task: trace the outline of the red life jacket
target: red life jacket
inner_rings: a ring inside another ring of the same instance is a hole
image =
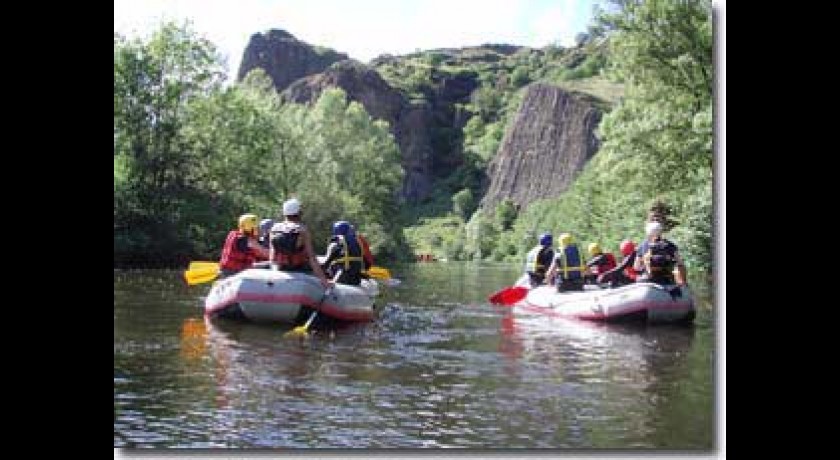
[[[362,247],[363,252],[363,256],[365,263],[365,270],[368,270],[374,263],[373,257],[371,252],[369,248],[369,243],[361,234],[357,234],[357,239]]]
[[[257,260],[257,253],[248,247],[244,252],[239,249],[236,241],[244,237],[247,240],[251,237],[240,230],[233,230],[228,233],[222,252],[220,263],[220,267],[225,270],[240,271],[251,267],[253,263]]]
[[[591,267],[593,275],[599,275],[603,274],[617,266],[615,258],[612,253],[603,253],[605,258],[606,262],[599,265],[594,265]]]
[[[633,267],[634,263],[630,263],[623,271],[626,277],[633,281],[636,281],[637,275],[637,274]],[[631,254],[635,254],[635,251],[634,253]]]

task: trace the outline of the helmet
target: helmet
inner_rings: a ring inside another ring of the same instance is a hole
[[[239,229],[246,232],[251,232],[257,227],[257,223],[258,217],[253,214],[244,214],[239,217],[238,222]]]
[[[268,233],[273,225],[275,220],[267,218],[266,219],[262,219],[259,224],[259,228],[261,233]]]
[[[560,235],[559,239],[561,246],[566,246],[572,243],[574,241],[573,240],[572,236],[568,233],[564,233]]]
[[[283,203],[283,215],[286,216],[293,215],[297,215],[300,213],[301,205],[300,200],[293,198],[288,200]]]
[[[645,232],[648,237],[655,234],[657,235],[662,233],[662,224],[659,222],[653,221],[655,222],[648,222],[645,226]]]
[[[332,233],[334,235],[347,235],[350,231],[350,226],[349,222],[345,221],[337,221],[333,224]]]
[[[620,243],[620,249],[621,253],[625,256],[629,255],[635,251],[635,244],[630,240],[625,240]]]
[[[553,242],[553,238],[551,233],[544,233],[540,235],[539,240],[539,244],[542,246],[551,246]]]
[[[598,243],[594,242],[588,245],[588,250],[589,254],[593,256],[602,252],[602,251]]]

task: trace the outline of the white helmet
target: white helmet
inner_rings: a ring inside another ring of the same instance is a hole
[[[298,215],[300,212],[301,204],[299,200],[294,198],[288,200],[283,203],[283,215],[285,216],[294,215]]]
[[[658,235],[662,233],[662,224],[654,221],[655,222],[648,222],[645,227],[645,232],[647,236],[651,236],[655,234]]]

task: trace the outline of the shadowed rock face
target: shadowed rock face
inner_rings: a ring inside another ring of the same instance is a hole
[[[241,81],[249,71],[258,67],[264,69],[272,79],[275,87],[278,91],[282,91],[291,83],[299,78],[321,72],[335,62],[347,59],[347,55],[327,49],[317,48],[298,40],[290,34],[281,30],[274,29],[264,33],[253,34],[243,53],[243,56],[236,80]]]
[[[280,94],[284,101],[299,103],[313,103],[325,89],[338,86],[346,92],[349,99],[361,103],[373,118],[387,121],[402,153],[402,164],[405,174],[401,196],[405,201],[414,202],[421,200],[430,194],[432,183],[436,175],[449,173],[463,162],[463,153],[458,149],[451,151],[452,145],[439,146],[436,155],[432,132],[433,128],[449,127],[458,133],[469,118],[454,108],[456,102],[465,102],[478,83],[475,76],[436,79],[436,86],[428,93],[429,102],[410,103],[398,90],[393,88],[372,68],[353,60],[346,60],[335,64],[321,73],[299,79]]]
[[[601,112],[587,96],[571,93],[550,85],[539,83],[529,87],[510,130],[505,134],[498,153],[489,166],[490,186],[481,203],[485,208],[492,209],[506,198],[510,198],[520,209],[525,209],[532,201],[556,196],[566,190],[586,163],[598,149],[599,144],[594,132],[601,118]]]

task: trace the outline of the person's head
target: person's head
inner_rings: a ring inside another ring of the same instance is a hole
[[[547,247],[552,245],[553,243],[553,237],[551,233],[544,233],[540,235],[539,239],[539,243],[541,246],[545,246]]]
[[[564,233],[560,235],[559,239],[560,245],[564,247],[569,245],[573,243],[573,238],[571,234],[567,233]]]
[[[301,205],[300,201],[296,198],[292,198],[284,202],[282,207],[283,215],[288,218],[290,217],[295,218],[299,216],[301,211]]]
[[[627,256],[635,252],[635,244],[630,240],[625,240],[620,243],[620,250],[622,254],[622,255]]]
[[[274,224],[274,220],[273,219],[265,218],[267,219],[262,219],[259,224],[259,231],[261,235],[268,234],[271,228]]]
[[[337,221],[333,224],[332,231],[332,236],[348,236],[351,232],[351,225],[346,221]]]
[[[258,217],[253,214],[244,214],[239,217],[238,222],[238,227],[242,232],[247,233],[254,233],[257,226]]]
[[[647,238],[652,239],[659,237],[662,233],[663,228],[662,223],[655,221],[646,223],[645,228],[645,233]]]
[[[597,242],[593,242],[588,245],[588,251],[591,257],[602,253],[602,251],[598,243]]]

